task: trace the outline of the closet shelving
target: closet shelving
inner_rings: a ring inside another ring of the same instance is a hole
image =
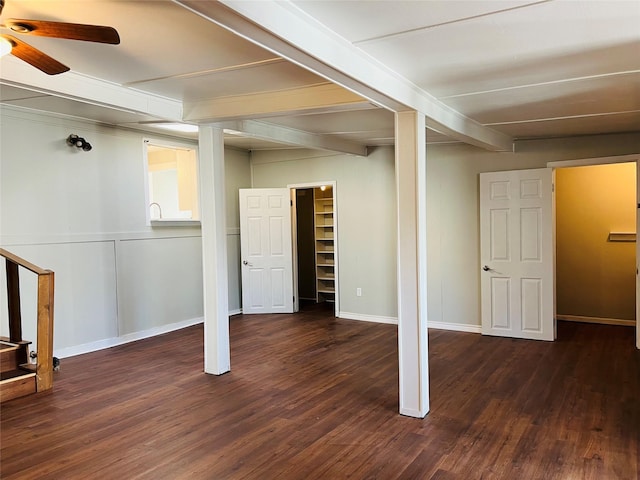
[[[328,186],[323,189],[319,188],[314,188],[314,225],[315,247],[316,275],[316,300],[318,303],[323,302],[335,302],[335,263],[333,203],[333,192],[331,187]]]

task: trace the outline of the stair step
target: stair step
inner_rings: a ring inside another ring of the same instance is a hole
[[[31,341],[21,340],[23,341],[15,342],[11,342],[10,338],[5,336],[0,336],[0,344],[19,345],[28,345],[32,343]]]
[[[4,340],[0,340],[0,373],[18,369],[18,365],[23,364],[28,362],[28,358],[29,342],[12,343]]]
[[[37,365],[32,363],[23,363],[18,366],[19,369],[26,372],[31,373],[36,373],[37,369]]]
[[[0,353],[16,351],[21,347],[12,344],[8,344],[0,342]]]
[[[31,394],[36,392],[36,373],[28,373],[23,370],[11,370],[13,371],[2,372],[0,375],[0,403]]]
[[[12,370],[3,372],[0,375],[0,384],[5,381],[15,379],[13,378],[29,375],[35,374],[35,372],[26,371],[18,368]]]

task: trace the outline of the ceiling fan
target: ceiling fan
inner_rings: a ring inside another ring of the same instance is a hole
[[[20,34],[78,40],[110,44],[120,44],[119,33],[113,27],[46,21],[14,19],[8,19],[0,27],[9,29],[14,32]],[[69,67],[59,62],[38,49],[20,40],[12,35],[1,33],[0,38],[0,56],[10,53],[49,75],[55,75],[68,71]],[[0,0],[0,15],[4,6],[5,0]]]

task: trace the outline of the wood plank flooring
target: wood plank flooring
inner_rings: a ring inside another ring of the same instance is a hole
[[[395,326],[336,319],[320,309],[294,315],[236,316],[230,322],[232,372],[218,377],[203,374],[203,329],[198,326],[114,348],[64,360],[55,378],[54,390],[1,405],[1,479],[407,479],[638,479],[640,474],[640,353],[635,349],[633,328],[560,322],[558,342],[552,343],[485,337],[481,335],[430,330],[431,413],[423,420],[398,415],[397,335]]]

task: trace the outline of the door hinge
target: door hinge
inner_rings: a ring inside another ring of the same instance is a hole
[[[293,202],[294,201],[290,200],[290,206],[293,206]]]
[[[555,192],[555,185],[556,184],[552,183],[552,192]]]

